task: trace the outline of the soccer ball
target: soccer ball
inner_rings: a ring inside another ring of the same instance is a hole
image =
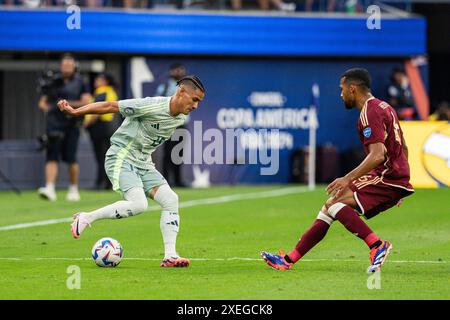
[[[101,239],[96,242],[92,249],[92,257],[95,263],[100,267],[116,267],[120,262],[122,258],[123,254],[123,249],[120,243],[116,240],[112,238],[106,237]]]

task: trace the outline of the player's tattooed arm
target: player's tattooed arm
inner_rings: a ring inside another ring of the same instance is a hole
[[[66,114],[74,116],[82,116],[88,114],[100,114],[115,113],[119,112],[119,107],[117,101],[106,101],[91,103],[75,109],[65,100],[60,100],[57,104],[60,110]]]
[[[339,197],[344,190],[349,186],[351,182],[370,172],[372,170],[385,161],[385,157],[386,149],[383,143],[379,142],[368,145],[369,152],[365,159],[361,163],[358,167],[353,170],[343,177],[337,179],[327,186],[326,190],[328,195],[332,195],[334,197]]]

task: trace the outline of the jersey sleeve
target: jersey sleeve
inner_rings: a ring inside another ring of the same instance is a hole
[[[138,118],[146,115],[151,114],[154,108],[151,98],[147,97],[147,98],[132,99],[120,100],[119,103],[119,111],[124,117],[133,118]]]
[[[375,107],[369,109],[366,114],[364,123],[362,123],[362,127],[363,143],[366,146],[379,142],[384,143],[385,139],[385,133],[386,127],[384,123],[383,114],[382,112],[378,112],[375,108],[379,107]]]

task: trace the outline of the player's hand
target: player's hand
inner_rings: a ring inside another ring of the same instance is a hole
[[[327,186],[326,190],[327,194],[334,198],[336,198],[340,196],[345,189],[351,182],[351,180],[347,177],[343,177],[335,179],[332,183],[331,183]]]
[[[64,99],[59,101],[58,101],[57,105],[60,110],[61,111],[66,114],[71,115],[75,115],[75,109],[69,105],[68,101]]]

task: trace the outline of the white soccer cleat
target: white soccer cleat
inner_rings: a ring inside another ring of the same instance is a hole
[[[80,201],[80,197],[79,193],[77,189],[69,189],[68,194],[67,192],[66,200],[69,201]]]
[[[78,213],[74,214],[73,218],[74,220],[72,224],[71,223],[71,228],[72,234],[75,239],[79,238],[81,234],[85,229],[88,225],[90,227],[91,225],[89,221],[86,216],[86,213],[82,212],[83,213]]]
[[[51,201],[55,201],[57,200],[57,196],[55,191],[56,190],[45,187],[42,187],[38,189],[38,193],[41,198],[47,200]]]

